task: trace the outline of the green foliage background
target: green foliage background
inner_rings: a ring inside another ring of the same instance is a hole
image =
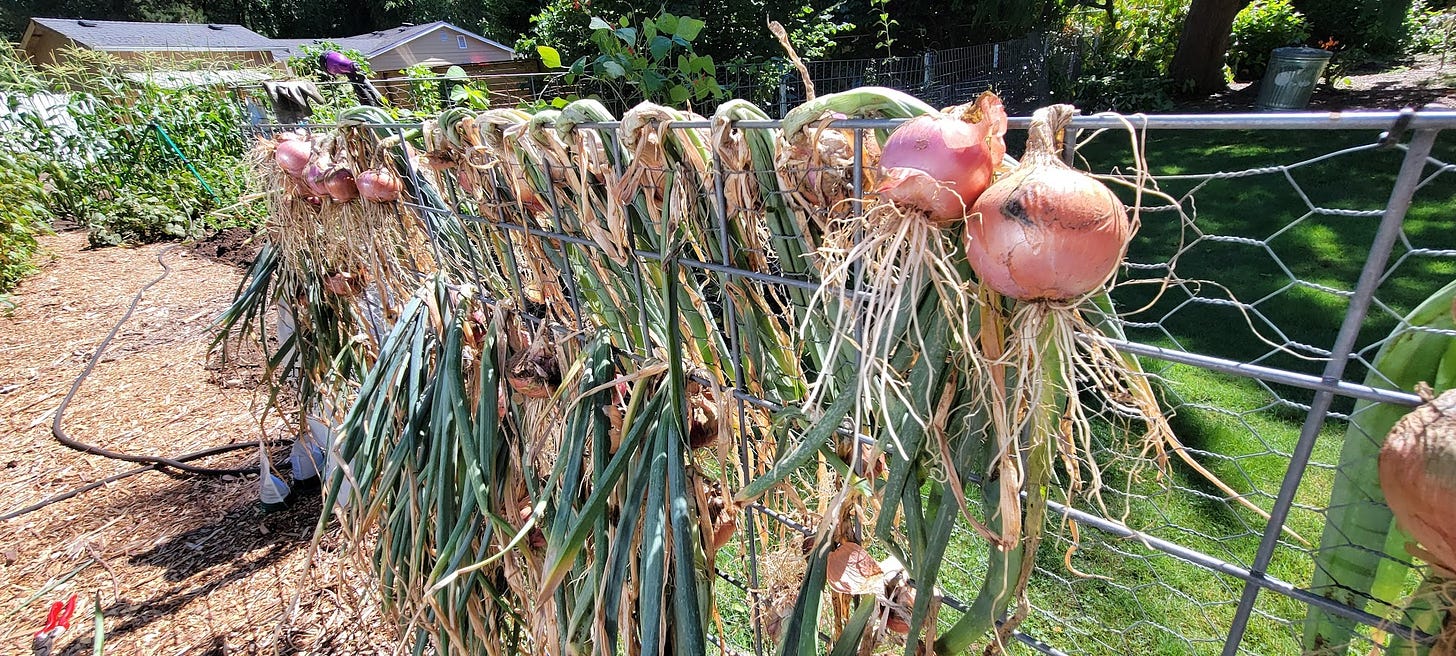
[[[0,137],[4,158],[0,192],[6,200],[0,211],[7,249],[4,279],[13,279],[32,244],[30,235],[57,218],[87,227],[92,244],[109,245],[194,236],[206,229],[259,224],[262,210],[238,203],[247,186],[246,145],[240,133],[244,118],[230,91],[220,84],[177,86],[145,64],[124,63],[100,52],[73,50],[65,65],[35,68],[8,49],[0,52],[0,95],[9,101],[10,127]],[[30,96],[48,98],[57,103],[54,116],[40,116],[20,100]]]
[[[1262,78],[1273,49],[1280,47],[1303,44],[1311,35],[1309,23],[1290,0],[1256,0],[1237,15],[1234,22],[1228,58],[1228,65],[1237,80],[1257,80]]]

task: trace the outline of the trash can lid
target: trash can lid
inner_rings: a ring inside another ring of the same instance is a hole
[[[1328,50],[1303,46],[1295,47],[1283,47],[1274,49],[1273,54],[1275,58],[1290,60],[1326,60],[1330,59],[1333,53]]]

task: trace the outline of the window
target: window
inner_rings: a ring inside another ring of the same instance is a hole
[[[465,36],[457,36],[457,44],[458,48],[463,49],[467,49],[467,42]]]

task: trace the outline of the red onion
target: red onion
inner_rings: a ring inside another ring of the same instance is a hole
[[[275,160],[280,169],[295,177],[302,175],[311,157],[311,142],[293,135],[282,135],[276,143],[274,150]]]
[[[374,202],[394,202],[398,197],[401,185],[400,179],[390,170],[382,168],[363,171],[354,179],[360,196],[366,200]]]
[[[1061,162],[1059,137],[1077,110],[1069,105],[1055,105],[1035,112],[1025,155],[1017,167],[987,189],[972,208],[980,217],[969,218],[965,235],[968,260],[980,279],[995,291],[1020,300],[1070,300],[1089,293],[1106,282],[1121,263],[1136,226],[1115,194],[1099,181]]]
[[[911,207],[926,212],[931,221],[942,224],[963,219],[971,205],[992,182],[995,170],[1005,152],[1003,136],[1006,130],[1006,113],[999,98],[987,91],[973,103],[952,109],[946,113],[921,115],[900,126],[885,143],[880,161],[885,177],[878,189],[878,193],[899,205]]]
[[[306,187],[315,195],[322,198],[330,195],[329,190],[324,183],[326,174],[326,169],[317,162],[309,162],[303,169],[301,178]]]
[[[355,178],[351,171],[344,167],[335,167],[325,172],[323,184],[330,197],[339,202],[345,202],[358,198],[359,192],[356,186]]]

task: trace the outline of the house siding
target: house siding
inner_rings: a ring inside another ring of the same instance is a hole
[[[513,57],[513,53],[480,41],[462,32],[443,26],[439,28],[370,58],[370,66],[377,72],[398,71],[420,62],[435,58],[456,65],[477,64],[510,61]],[[458,37],[465,37],[467,47],[463,49],[458,47]]]
[[[145,59],[173,62],[183,62],[200,60],[233,63],[255,66],[267,66],[275,64],[272,53],[267,51],[249,51],[165,50],[145,51],[135,50],[113,51],[99,48],[122,60],[133,61]],[[32,62],[43,65],[60,63],[66,60],[64,50],[70,47],[85,47],[58,33],[48,30],[44,33],[34,35],[25,44],[25,52]]]
[[[33,63],[40,64],[54,64],[65,58],[60,55],[61,50],[76,45],[70,39],[56,32],[48,30],[41,31],[37,30],[25,44],[25,51]]]

